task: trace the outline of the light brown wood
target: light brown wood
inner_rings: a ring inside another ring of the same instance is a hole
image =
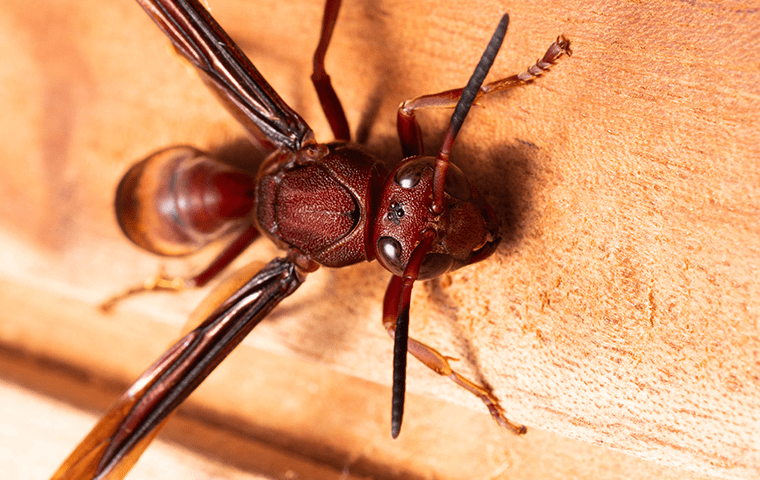
[[[188,401],[138,463],[128,480],[182,478],[188,467],[214,472],[218,478],[239,478],[241,471],[276,478],[307,478],[312,480],[405,479],[439,478],[446,480],[473,478],[560,479],[606,479],[631,478],[675,480],[699,480],[708,478],[568,439],[535,427],[525,437],[517,437],[496,426],[485,412],[409,393],[404,431],[396,442],[389,437],[390,388],[333,371],[328,365],[298,360],[243,346],[236,350]],[[109,322],[94,314],[92,305],[11,284],[2,284],[0,302],[10,307],[3,319],[3,339],[9,338],[9,323],[17,342],[34,354],[0,349],[0,409],[3,413],[3,431],[12,433],[0,439],[0,461],[6,473],[25,478],[47,478],[94,424],[93,411],[97,417],[124,388],[111,356],[131,354],[133,359],[120,364],[126,381],[132,381],[157,353],[138,353],[141,348],[162,350],[158,344],[173,332],[152,319],[121,311]],[[26,323],[5,321],[24,316],[35,321]],[[86,346],[96,340],[109,349]],[[168,452],[166,442],[177,447]],[[188,459],[187,450],[199,458]],[[83,364],[84,371],[71,366]],[[37,301],[45,293],[46,302]]]
[[[507,461],[509,477],[531,478],[538,462],[556,462],[557,477],[599,478],[598,471],[579,468],[563,451],[644,478],[689,475],[551,438],[546,430],[715,478],[756,478],[760,472],[760,299],[760,167],[760,65],[755,61],[760,15],[751,5],[650,2],[358,2],[346,0],[326,63],[354,130],[372,152],[393,157],[401,153],[394,133],[395,109],[403,99],[462,85],[503,12],[510,11],[511,27],[490,79],[528,67],[560,32],[572,40],[574,55],[532,86],[493,96],[471,113],[452,156],[494,206],[504,226],[504,243],[490,260],[415,288],[412,311],[412,334],[460,360],[458,367],[490,384],[511,418],[532,428],[522,441],[494,428],[478,401],[412,362],[408,387],[411,392],[478,409],[474,412],[431,402],[456,418],[428,417],[424,403],[408,415],[400,443],[386,443],[389,403],[386,386],[390,381],[391,343],[380,326],[380,308],[387,275],[376,263],[315,274],[195,396],[196,407],[242,424],[267,441],[298,432],[279,446],[296,445],[320,461],[351,464],[359,458],[369,476],[377,465],[393,465],[409,476],[468,477],[468,459],[476,458],[483,479]],[[100,316],[93,306],[106,297],[155,273],[159,261],[129,245],[121,236],[110,209],[114,187],[131,162],[167,144],[190,143],[201,148],[261,157],[244,144],[242,131],[170,49],[162,35],[133,2],[55,1],[35,9],[13,0],[0,13],[0,90],[4,105],[0,120],[0,267],[4,296],[0,342],[123,383],[130,381],[170,342],[204,292],[134,298],[111,317]],[[322,6],[320,1],[209,1],[213,13],[279,92],[311,124],[320,140],[331,137],[308,80]],[[430,150],[435,149],[449,114],[426,111],[421,118]],[[242,260],[266,261],[278,252],[263,240]],[[178,274],[201,262],[169,262]],[[543,457],[520,449],[521,444],[547,450]],[[344,374],[364,379],[357,384],[345,379]]]

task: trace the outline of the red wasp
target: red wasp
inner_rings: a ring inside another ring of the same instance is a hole
[[[494,252],[500,242],[499,225],[490,206],[449,158],[452,145],[472,103],[483,95],[529,82],[550,68],[563,54],[570,54],[568,39],[559,36],[539,61],[523,73],[482,85],[506,34],[509,16],[504,15],[466,87],[403,102],[398,111],[398,130],[405,158],[389,174],[384,164],[351,142],[346,117],[323,64],[341,0],[327,0],[319,44],[315,53],[312,80],[336,140],[328,144],[317,143],[308,124],[281,99],[254,66],[197,0],[136,0],[173,43],[178,53],[196,67],[203,80],[238,121],[261,143],[273,150],[255,176],[224,164],[190,147],[173,147],[157,153],[134,165],[121,181],[116,194],[117,219],[125,234],[136,244],[161,256],[193,253],[223,236],[233,234],[235,238],[202,273],[184,283],[199,287],[224,268],[262,232],[288,253],[270,262],[214,310],[200,325],[176,343],[129,388],[54,475],[54,479],[123,478],[169,415],[279,302],[294,292],[318,266],[339,267],[376,259],[393,274],[387,289],[383,309],[383,325],[395,339],[391,430],[394,438],[399,434],[403,414],[407,351],[437,373],[446,376],[482,400],[497,423],[521,435],[527,429],[507,419],[497,400],[489,391],[456,373],[442,353],[407,336],[412,284],[485,259]],[[438,155],[424,156],[416,108],[455,108]],[[164,288],[160,282],[149,289]]]

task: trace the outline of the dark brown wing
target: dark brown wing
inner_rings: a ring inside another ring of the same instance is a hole
[[[120,479],[126,475],[167,418],[186,398],[275,306],[299,287],[304,279],[293,263],[284,259],[275,259],[268,264],[218,307],[202,324],[182,338],[158,359],[116,402],[53,476],[51,480]]]
[[[252,135],[265,145],[296,151],[313,136],[310,128],[302,118],[285,103],[203,6],[195,0],[136,0],[170,39],[179,53],[198,69],[207,86],[214,92],[225,107]]]

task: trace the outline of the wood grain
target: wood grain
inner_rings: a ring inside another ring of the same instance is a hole
[[[412,334],[460,360],[458,367],[491,385],[512,419],[533,427],[715,478],[756,478],[760,472],[760,221],[760,65],[754,50],[760,39],[760,8],[746,2],[493,2],[366,2],[346,0],[326,64],[358,138],[374,153],[396,159],[401,152],[394,134],[395,107],[405,99],[463,84],[503,11],[511,13],[510,30],[491,77],[515,73],[530,64],[560,32],[572,40],[574,55],[532,86],[495,95],[471,113],[452,156],[494,206],[505,230],[505,240],[492,259],[415,288],[412,311]],[[0,16],[0,76],[2,161],[0,167],[0,270],[6,291],[0,341],[14,348],[91,370],[89,374],[127,382],[167,344],[204,292],[131,299],[114,318],[98,316],[94,304],[154,273],[159,262],[123,241],[110,211],[114,187],[130,163],[167,144],[185,143],[220,152],[232,161],[259,161],[262,155],[246,145],[243,132],[215,102],[187,66],[178,61],[162,35],[132,2],[55,1],[38,10],[13,0]],[[255,333],[231,366],[198,392],[197,403],[272,432],[277,428],[256,419],[267,407],[249,403],[259,380],[245,380],[245,358],[260,350],[383,385],[390,383],[391,344],[380,327],[380,309],[387,274],[375,263],[349,269],[319,271]],[[321,140],[330,136],[309,81],[311,51],[317,40],[321,1],[210,1],[212,11],[278,91],[309,122]],[[323,442],[321,458],[339,458],[335,451],[362,453],[329,442],[343,431],[345,444],[358,447],[362,423],[346,426],[339,420],[324,432],[305,432],[312,411],[295,425],[303,444]],[[483,410],[477,401],[414,363],[408,388],[415,393]],[[379,464],[415,465],[401,447],[378,443],[365,444]],[[448,116],[445,112],[426,112],[422,119],[429,149],[435,149]],[[278,252],[262,241],[243,260],[266,261]],[[515,440],[502,433],[487,438],[498,451]],[[643,478],[668,476],[657,468],[630,467]],[[169,262],[169,269],[181,274],[203,261]],[[432,425],[425,449],[446,441]],[[336,387],[322,401],[340,405]],[[291,387],[308,389],[310,373]],[[311,370],[293,366],[292,375]]]

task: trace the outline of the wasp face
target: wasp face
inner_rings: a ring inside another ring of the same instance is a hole
[[[394,275],[401,276],[416,245],[420,242],[423,231],[431,230],[436,234],[433,246],[424,259],[419,274],[419,280],[429,279],[485,258],[495,250],[500,240],[496,218],[490,206],[483,200],[458,167],[450,163],[447,175],[443,210],[437,215],[433,210],[433,174],[435,163],[435,157],[411,157],[400,164],[386,181],[378,208],[373,233],[373,242],[379,262]]]

